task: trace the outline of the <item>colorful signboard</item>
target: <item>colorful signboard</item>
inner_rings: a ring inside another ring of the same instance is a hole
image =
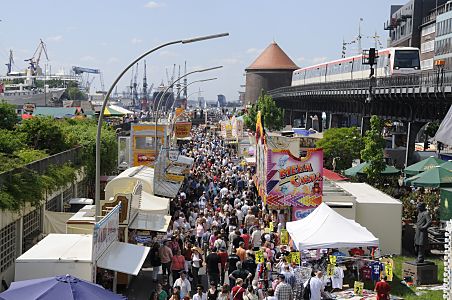
[[[175,135],[176,138],[182,138],[189,137],[192,125],[192,123],[190,122],[176,122],[174,127]]]
[[[106,215],[98,222],[95,224],[93,234],[93,260],[97,261],[106,250],[113,242],[118,240],[119,219],[119,215],[121,207],[121,203],[119,203]]]
[[[131,137],[132,141],[131,156],[132,159],[131,166],[148,165],[148,166],[153,164],[155,160],[157,155],[155,150],[157,149],[157,154],[160,150],[161,146],[166,143],[166,125],[157,125],[157,139],[155,140],[155,124],[132,124],[131,129]],[[155,143],[157,143],[157,148],[155,144]]]
[[[314,208],[321,204],[322,200],[323,180],[323,149],[312,148],[314,149],[308,149],[306,157],[296,157],[287,150],[267,149],[267,182],[266,186],[267,202],[268,205]]]

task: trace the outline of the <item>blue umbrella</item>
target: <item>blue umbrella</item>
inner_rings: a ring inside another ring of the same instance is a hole
[[[19,300],[28,299],[51,300],[80,300],[84,299],[97,300],[126,300],[124,296],[116,294],[110,291],[105,289],[101,286],[93,283],[76,278],[70,275],[65,275],[53,277],[21,281],[12,283],[10,288],[4,292],[0,293],[0,300]]]

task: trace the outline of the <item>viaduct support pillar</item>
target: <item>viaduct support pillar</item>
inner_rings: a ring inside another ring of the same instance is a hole
[[[370,116],[362,116],[361,119],[361,136],[364,136],[366,132],[366,131],[370,129]]]
[[[414,122],[408,122],[407,127],[407,135],[405,159],[405,167],[406,167],[414,163],[415,141],[417,135],[422,126],[426,124],[425,123],[412,121]]]
[[[293,110],[291,109],[284,109],[283,112],[284,125],[292,125],[293,123]]]
[[[306,112],[305,117],[305,128],[308,129],[312,128],[313,124],[311,116],[313,116],[308,112]]]

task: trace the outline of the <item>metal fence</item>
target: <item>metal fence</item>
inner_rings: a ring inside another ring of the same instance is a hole
[[[81,156],[82,146],[76,147],[42,159],[8,171],[0,173],[0,188],[4,182],[14,174],[22,171],[23,170],[31,170],[41,174],[45,172],[49,166],[60,166],[66,163],[70,162],[77,166],[81,164]]]
[[[442,72],[425,72],[418,74],[401,75],[388,77],[383,77],[370,79],[348,80],[318,83],[284,87],[269,91],[270,95],[276,98],[283,96],[286,93],[303,92],[329,90],[347,90],[368,89],[370,85],[375,88],[387,88],[410,87],[435,87],[440,89],[444,86],[452,86],[452,71],[446,71]]]

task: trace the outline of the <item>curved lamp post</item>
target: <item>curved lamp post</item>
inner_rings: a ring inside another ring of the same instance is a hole
[[[222,37],[228,36],[230,33],[219,33],[221,34],[210,35],[181,40],[178,40],[162,44],[144,53],[137,58],[126,67],[119,75],[115,80],[106,94],[99,114],[99,118],[97,127],[96,142],[96,161],[95,184],[95,194],[96,216],[96,222],[100,217],[101,213],[100,208],[100,146],[101,132],[105,108],[109,98],[113,90],[116,85],[126,72],[140,60],[146,56],[164,47],[175,44],[186,44],[206,40]]]
[[[186,88],[191,85],[195,83],[205,82],[215,80],[219,78],[215,77],[214,78],[210,78],[201,80],[198,80],[191,82],[184,86],[184,88]],[[179,96],[182,90],[180,91],[179,91],[176,98],[179,98]],[[171,108],[171,112],[174,108],[174,102]],[[188,95],[187,97],[187,102],[188,100]]]
[[[217,69],[224,67],[222,66],[217,66],[215,67],[214,67],[203,69],[193,71],[185,74],[176,79],[164,90],[163,94],[159,100],[155,113],[155,129],[154,142],[155,148],[154,146],[155,152],[155,156],[157,156],[158,149],[157,148],[157,129],[159,116],[160,106],[162,104],[164,96],[173,86],[176,83],[181,79],[187,76],[195,73],[199,73]]]

